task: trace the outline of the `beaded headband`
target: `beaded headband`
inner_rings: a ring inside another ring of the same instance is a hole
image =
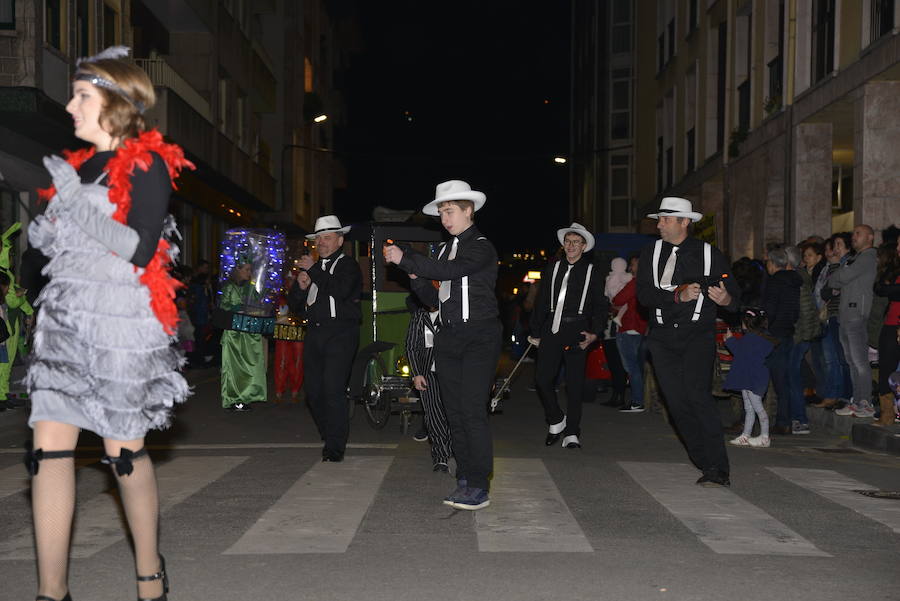
[[[135,107],[140,114],[144,113],[146,109],[145,104],[134,99],[128,94],[116,83],[108,79],[87,71],[81,69],[77,69],[73,79],[75,81],[86,81],[97,87],[101,87],[115,93],[127,101]],[[123,46],[114,46],[104,50],[96,55],[88,57],[79,58],[76,62],[76,67],[80,67],[84,63],[95,63],[101,60],[118,59],[127,57],[130,51],[129,47]]]

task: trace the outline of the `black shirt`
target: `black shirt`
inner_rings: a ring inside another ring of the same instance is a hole
[[[131,198],[131,208],[127,217],[127,225],[138,233],[139,241],[130,262],[139,267],[146,267],[154,255],[156,251],[168,211],[172,187],[167,167],[159,154],[151,152],[153,160],[146,171],[137,166],[130,178],[132,183]],[[95,183],[106,168],[107,162],[115,155],[115,151],[96,152],[91,158],[84,162],[78,172],[82,183]],[[105,179],[98,182],[107,186]]]
[[[689,236],[679,245],[675,267],[671,283],[676,286],[683,284],[700,283],[704,296],[700,315],[696,324],[712,326],[715,322],[718,306],[706,296],[706,284],[724,281],[726,290],[731,295],[731,303],[721,308],[735,313],[740,307],[740,287],[730,272],[730,267],[726,258],[716,247],[712,246],[709,282],[704,276],[703,242]],[[673,326],[674,324],[685,325],[691,324],[697,300],[676,303],[674,291],[656,288],[652,263],[656,242],[646,246],[641,253],[637,278],[637,294],[639,303],[648,308],[650,328]],[[658,278],[662,278],[666,262],[673,248],[671,243],[663,241],[658,264]],[[661,309],[663,324],[659,324],[657,317],[657,309]]]
[[[327,257],[322,257],[306,272],[317,287],[316,301],[310,306],[306,305],[309,289],[303,290],[296,281],[289,292],[288,300],[291,311],[298,315],[304,315],[311,324],[324,324],[338,322],[351,322],[355,324],[361,319],[360,302],[362,279],[357,262],[348,256],[341,257],[342,252],[339,250]],[[329,297],[334,298],[335,316],[331,316],[331,303]],[[336,265],[331,262],[339,258]]]
[[[531,330],[534,336],[539,337],[543,334],[543,327],[552,324],[555,312],[551,311],[551,302],[555,307],[564,277],[568,270],[569,262],[564,258],[557,262],[550,262],[542,272],[540,286],[531,319]],[[607,321],[609,303],[603,291],[604,278],[595,267],[592,271],[582,315],[589,324],[585,329],[601,337]],[[584,290],[584,284],[590,260],[583,256],[572,265],[567,284],[567,290],[563,305],[563,318],[579,317],[579,308]],[[554,267],[558,263],[556,278],[552,282]]]
[[[419,278],[411,280],[412,289],[426,305],[434,307],[439,305],[438,292],[428,280],[451,281],[450,299],[440,304],[442,324],[455,324],[463,321],[463,302],[462,277],[468,277],[468,321],[496,318],[499,314],[495,293],[497,270],[497,253],[492,244],[472,225],[458,236],[456,257],[451,261],[448,257],[452,249],[452,240],[442,246],[443,251],[438,258],[429,258],[413,252],[405,252],[399,265],[405,272],[415,274]]]

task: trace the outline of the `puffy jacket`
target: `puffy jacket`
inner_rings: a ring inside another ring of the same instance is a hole
[[[796,272],[800,275],[802,282],[799,295],[799,312],[797,321],[795,327],[794,342],[812,341],[820,337],[822,333],[821,323],[818,317],[818,312],[813,295],[813,282],[811,276],[804,268]]]
[[[771,275],[768,279],[763,304],[763,308],[767,315],[769,332],[774,336],[781,338],[794,336],[795,326],[798,319],[800,310],[799,306],[800,292],[803,282],[798,272],[791,270],[781,270]]]

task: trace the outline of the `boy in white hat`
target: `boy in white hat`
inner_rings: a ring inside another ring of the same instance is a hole
[[[472,190],[465,181],[452,180],[437,185],[435,199],[423,207],[423,213],[440,217],[443,226],[454,239],[442,246],[437,258],[430,258],[392,246],[384,248],[385,261],[396,264],[411,276],[413,289],[426,305],[439,306],[441,325],[434,342],[436,372],[451,432],[452,446],[457,463],[457,487],[443,502],[457,509],[476,510],[489,505],[489,481],[493,460],[492,441],[487,412],[487,407],[501,347],[501,327],[495,293],[497,270],[497,253],[493,246],[474,226],[474,213],[484,205],[486,198],[482,192]],[[441,281],[440,290],[435,290],[427,280]]]
[[[580,224],[574,223],[556,232],[564,253],[562,258],[547,265],[541,275],[541,283],[531,320],[532,342],[540,344],[535,376],[536,389],[545,411],[545,420],[549,428],[544,444],[550,446],[563,436],[562,448],[581,448],[580,427],[587,349],[603,331],[606,325],[609,303],[603,292],[603,276],[594,273],[592,262],[583,254],[593,249],[595,237]],[[554,382],[563,361],[566,369],[567,405],[565,414],[559,406]]]
[[[689,226],[703,217],[693,210],[690,200],[676,197],[662,198],[659,212],[647,216],[659,221],[657,228],[662,239],[642,249],[637,276],[637,295],[639,303],[648,309],[650,326],[647,343],[656,376],[665,398],[669,412],[692,461],[704,473],[696,483],[705,486],[730,486],[729,465],[720,417],[711,393],[715,354],[715,322],[719,307],[735,313],[739,308],[740,289],[731,274],[728,260],[718,249],[689,235]]]
[[[360,317],[361,276],[357,262],[341,253],[345,235],[351,226],[343,226],[334,214],[317,219],[314,233],[307,235],[307,239],[315,240],[319,259],[315,262],[311,255],[303,255],[297,263],[301,271],[289,294],[288,301],[293,312],[308,319],[303,355],[305,374],[304,386],[310,409],[324,444],[321,460],[339,462],[343,460],[349,431],[349,414],[345,390],[358,344]]]

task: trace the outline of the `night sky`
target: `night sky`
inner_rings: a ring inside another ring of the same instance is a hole
[[[540,3],[543,7],[512,0],[428,2],[423,1],[357,2],[364,49],[353,57],[345,91],[348,107],[348,127],[334,142],[336,150],[346,150],[349,187],[337,195],[335,210],[346,223],[369,220],[373,206],[380,205],[396,209],[419,209],[434,197],[435,184],[450,179],[462,179],[487,194],[487,205],[477,213],[476,223],[502,252],[523,248],[553,247],[556,229],[568,224],[568,167],[553,163],[553,156],[568,153],[569,78],[569,11],[567,2]]]

